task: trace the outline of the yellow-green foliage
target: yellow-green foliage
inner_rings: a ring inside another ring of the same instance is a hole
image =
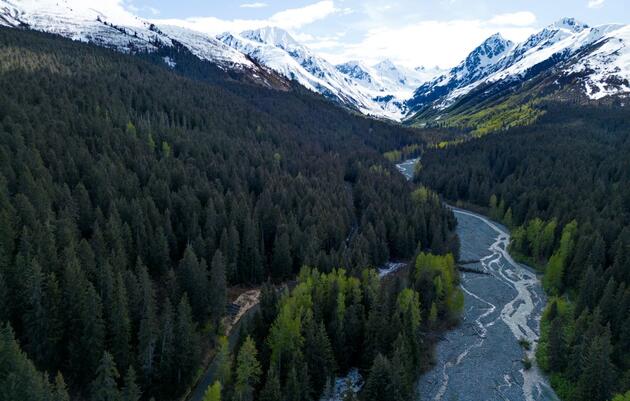
[[[531,220],[526,224],[513,230],[510,248],[519,259],[541,270],[553,253],[553,249],[555,238],[555,232],[557,228],[557,221],[553,219],[547,222],[537,218]]]
[[[436,193],[423,186],[419,186],[418,188],[414,190],[411,194],[412,200],[416,203],[421,205],[426,203],[437,204],[440,202],[439,197]]]
[[[411,144],[413,145],[408,145],[399,150],[394,150],[386,152],[382,155],[391,162],[399,162],[403,160],[407,159],[413,154],[417,152],[422,149],[421,145],[415,144]]]
[[[443,255],[435,255],[427,253],[420,253],[416,259],[415,267],[412,275],[412,279],[416,288],[432,288],[433,291],[427,291],[422,294],[425,305],[431,305],[429,320],[436,320],[439,316],[446,321],[451,322],[457,319],[463,309],[463,295],[461,291],[458,287],[459,277],[456,267],[455,260],[451,254]]]
[[[402,152],[398,150],[392,150],[394,151],[385,152],[383,156],[388,160],[391,162],[397,162],[401,160],[402,160]]]
[[[571,322],[574,311],[572,304],[563,298],[557,297],[552,297],[548,302],[541,319],[541,334],[536,352],[536,359],[540,367],[544,370],[548,370],[549,368],[548,341],[551,322],[550,314],[552,311],[552,306],[555,302],[556,313],[564,322]],[[572,327],[568,325],[565,326],[563,335],[568,339],[572,334]]]
[[[329,304],[330,296],[336,293],[336,302],[335,313],[339,321],[343,321],[347,305],[361,302],[363,294],[359,279],[347,275],[344,269],[334,270],[330,274],[322,273],[315,269],[304,267],[298,277],[298,285],[292,290],[290,294],[282,298],[280,302],[279,312],[272,326],[267,340],[271,353],[271,363],[280,365],[283,360],[301,354],[304,341],[302,334],[302,328],[305,321],[313,319],[314,308]],[[373,274],[367,272],[362,275],[372,283]],[[366,288],[372,287],[367,283]]]
[[[379,165],[372,165],[370,168],[370,172],[376,173],[377,174],[381,174],[385,176],[389,176],[390,174],[389,170],[385,169],[382,165],[378,164]]]
[[[560,244],[558,248],[551,257],[547,265],[543,279],[543,286],[548,292],[554,295],[561,293],[564,273],[569,258],[573,251],[575,243],[575,234],[577,230],[577,222],[574,220],[563,228]]]
[[[212,385],[208,387],[204,395],[203,401],[221,401],[221,391],[222,387],[220,382],[216,381],[212,384]]]
[[[525,101],[521,95],[516,97],[511,97],[495,105],[473,110],[467,110],[463,112],[456,112],[450,115],[445,115],[439,121],[442,126],[456,128],[469,129],[471,137],[480,137],[492,132],[504,130],[512,127],[529,125],[533,123],[544,114],[543,110],[537,107],[541,100]],[[464,139],[458,139],[451,141],[443,141],[436,144],[437,148],[443,148],[461,143]],[[416,126],[424,122],[422,119],[415,123]]]
[[[613,401],[630,401],[630,391],[629,391],[624,394],[619,394],[615,396],[612,400]]]
[[[402,315],[401,317],[403,322],[407,323],[405,326],[413,332],[417,331],[420,325],[421,320],[420,311],[420,305],[419,294],[415,291],[409,288],[405,288],[398,296],[397,303],[398,309]]]
[[[529,125],[533,123],[543,114],[542,110],[536,108],[533,103],[524,104],[519,106],[515,105],[510,102],[505,102],[495,107],[482,110],[469,116],[463,116],[452,121],[456,125],[474,128],[471,134],[476,137],[480,137],[489,133],[504,130],[512,127],[519,126]]]
[[[435,148],[442,149],[448,148],[448,147],[461,144],[465,142],[465,139],[461,138],[452,140],[445,141],[441,141],[437,143],[430,144],[429,147],[435,149]]]

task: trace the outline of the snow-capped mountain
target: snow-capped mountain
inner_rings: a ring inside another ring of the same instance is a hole
[[[484,95],[491,94],[509,86],[525,82],[543,74],[556,74],[560,82],[578,82],[582,90],[590,99],[598,99],[611,95],[621,95],[630,93],[630,27],[621,25],[606,25],[591,27],[572,18],[564,18],[546,27],[523,42],[516,45],[502,38],[497,34],[489,38],[457,66],[447,73],[419,87],[407,104],[412,113],[423,112],[431,109],[436,111],[445,110],[467,95],[482,89]]]
[[[514,48],[514,44],[497,33],[487,39],[479,46],[470,53],[462,62],[445,74],[423,84],[416,90],[413,96],[407,103],[412,112],[431,106],[435,107],[436,103],[448,99],[448,96],[486,77],[493,72],[496,64],[508,53]]]
[[[392,61],[386,59],[372,66],[368,66],[361,62],[356,60],[337,65],[336,68],[339,72],[352,79],[355,86],[360,88],[362,92],[367,93],[374,99],[384,99],[391,96],[390,102],[400,105],[413,94],[414,91],[423,83],[436,76],[441,72],[437,67],[430,69],[423,67],[419,67],[415,69],[408,69],[404,67],[395,65]]]
[[[170,26],[159,26],[133,15],[120,6],[105,6],[97,11],[80,0],[0,0],[0,25],[31,29],[60,35],[74,40],[92,43],[126,53],[155,52],[164,47],[183,46],[200,59],[209,61],[224,69],[245,71],[251,77],[255,77],[259,83],[268,84],[265,77],[269,75],[248,57],[208,35],[187,29]],[[176,61],[165,57],[165,63],[172,67],[176,66]]]
[[[388,61],[369,67],[355,61],[338,66],[333,65],[299,43],[286,31],[272,26],[260,29],[245,31],[239,34],[225,33],[216,37],[222,42],[288,78],[296,81],[305,87],[345,105],[357,109],[365,114],[399,120],[407,113],[403,103],[421,82],[421,74],[415,71],[401,68]]]
[[[0,0],[0,25],[31,29],[60,35],[75,40],[92,43],[126,53],[156,52],[169,48],[185,48],[198,58],[212,62],[222,69],[232,71],[236,70],[258,83],[268,86],[279,87],[277,77],[284,77],[295,81],[309,89],[365,114],[399,120],[406,114],[404,102],[427,74],[398,67],[387,61],[370,68],[370,73],[376,80],[373,84],[347,75],[293,39],[287,32],[277,28],[267,28],[243,32],[239,34],[224,34],[216,38],[204,33],[180,27],[154,23],[133,15],[118,3],[105,1],[97,10],[81,0]],[[164,63],[173,69],[177,66],[177,58],[164,56]]]
[[[208,61],[231,74],[236,71],[239,77],[266,86],[284,89],[290,88],[287,78],[342,105],[369,115],[400,121],[421,114],[439,114],[464,99],[501,95],[506,88],[514,88],[544,74],[555,85],[574,85],[589,99],[598,100],[610,95],[630,95],[630,25],[604,25],[592,27],[571,18],[564,18],[546,27],[517,45],[497,34],[489,37],[460,63],[449,71],[423,67],[408,69],[386,60],[372,66],[355,60],[335,66],[295,40],[288,32],[277,28],[265,28],[237,33],[226,33],[215,37],[186,28],[153,23],[133,15],[117,2],[104,1],[102,7],[95,9],[81,0],[0,0],[0,26],[32,29],[60,35],[71,39],[92,43],[126,53],[157,52],[167,66],[177,69],[178,57],[170,57],[183,48],[200,59]]]

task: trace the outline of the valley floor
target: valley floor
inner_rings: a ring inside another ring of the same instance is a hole
[[[470,269],[481,270],[489,274],[461,273],[461,287],[465,295],[465,309],[461,324],[456,329],[446,333],[443,340],[436,346],[436,365],[419,379],[418,390],[421,400],[467,401],[490,400],[532,401],[558,399],[535,363],[534,354],[539,335],[539,325],[545,299],[539,279],[534,272],[513,260],[506,250],[510,237],[507,229],[479,215],[459,209],[454,209],[458,222],[458,233],[461,243],[461,260],[480,261],[465,266]],[[524,365],[532,363],[527,370]]]

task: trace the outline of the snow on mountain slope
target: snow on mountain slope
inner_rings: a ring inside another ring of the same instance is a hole
[[[603,38],[594,46],[594,50],[587,56],[578,58],[565,72],[569,74],[576,74],[585,75],[582,80],[586,93],[590,98],[595,100],[610,96],[630,93],[630,26],[618,27],[612,30],[613,26],[608,26]]]
[[[60,35],[75,40],[92,43],[126,53],[155,52],[164,48],[183,46],[200,59],[210,61],[225,70],[240,70],[257,82],[276,87],[281,81],[266,68],[298,82],[305,87],[369,115],[400,120],[405,113],[404,102],[419,84],[418,73],[401,69],[390,63],[382,63],[373,70],[379,84],[371,85],[346,75],[329,63],[298,43],[285,31],[275,28],[267,28],[244,32],[239,35],[225,34],[217,39],[206,34],[181,27],[151,23],[130,13],[117,0],[104,0],[95,8],[80,0],[0,0],[0,25],[32,29]],[[170,68],[177,67],[177,60],[169,56],[161,58]]]
[[[488,38],[479,46],[470,53],[462,62],[447,73],[421,85],[414,93],[413,97],[407,101],[408,108],[413,112],[432,106],[437,102],[443,102],[446,96],[479,80],[489,75],[498,61],[514,48],[514,44],[497,33]],[[440,107],[446,107],[444,104]]]
[[[334,66],[293,39],[289,33],[279,28],[268,27],[255,30],[245,31],[239,34],[227,33],[217,36],[220,41],[247,55],[259,63],[272,69],[288,78],[296,81],[307,88],[348,106],[355,108],[365,114],[399,120],[407,113],[403,101],[410,96],[421,81],[420,74],[412,70],[405,70],[388,61],[369,68],[359,62],[351,62],[338,66]]]
[[[127,53],[142,51],[152,52],[157,50],[159,46],[173,46],[175,41],[183,45],[199,58],[213,62],[223,68],[258,69],[256,65],[244,55],[205,34],[177,27],[157,26],[133,15],[115,3],[104,1],[102,8],[97,10],[86,5],[80,0],[0,0],[0,25],[16,27],[26,27],[36,30],[60,35],[75,40],[92,43]]]
[[[470,54],[462,63],[444,75],[421,86],[407,103],[413,113],[428,109],[443,110],[449,107],[462,97],[481,87],[487,92],[496,84],[504,85],[521,82],[549,69],[559,67],[563,76],[580,74],[585,93],[594,100],[613,94],[620,94],[630,92],[628,81],[630,77],[630,39],[628,26],[618,25],[606,25],[591,27],[572,18],[564,18],[531,36],[517,46],[501,40],[499,36],[495,35],[487,40]]]
[[[413,70],[398,66],[387,59],[372,66],[368,66],[359,61],[350,61],[336,66],[338,71],[350,78],[367,91],[374,93],[374,97],[386,95],[392,95],[398,99],[403,100],[409,98],[412,94],[414,90],[424,82],[440,74],[440,69],[427,69],[423,67],[419,67]]]

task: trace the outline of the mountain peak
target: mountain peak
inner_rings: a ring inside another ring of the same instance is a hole
[[[497,32],[486,39],[480,46],[487,49],[492,49],[496,51],[501,52],[513,45],[513,42],[503,37],[501,33]]]
[[[286,31],[277,27],[269,26],[253,30],[248,30],[241,33],[240,35],[245,38],[259,42],[279,47],[285,49],[291,47],[296,47],[301,45]]]
[[[374,68],[381,71],[386,70],[394,70],[398,69],[396,65],[389,59],[385,59],[380,62],[374,65],[373,68]]]
[[[513,47],[514,43],[510,40],[506,39],[499,33],[496,33],[489,37],[481,44],[470,53],[464,62],[467,68],[471,72],[492,63],[497,60],[509,50]]]
[[[590,27],[586,24],[582,22],[571,17],[565,17],[555,22],[548,27],[551,29],[561,29],[568,30],[575,33],[580,32]]]

